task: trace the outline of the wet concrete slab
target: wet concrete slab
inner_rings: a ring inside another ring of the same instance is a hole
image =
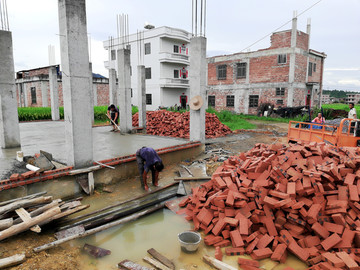
[[[14,167],[15,160],[17,151],[23,151],[25,155],[33,155],[41,150],[52,153],[54,159],[66,163],[65,133],[63,121],[46,121],[42,122],[20,123],[21,148],[5,149],[0,149],[0,175],[1,177]],[[92,129],[93,137],[94,160],[97,161],[134,154],[136,150],[144,146],[148,146],[155,149],[184,144],[188,142],[184,139],[146,135],[135,134],[131,135],[122,135],[116,132],[110,132],[112,126],[105,126],[103,127],[95,127]]]

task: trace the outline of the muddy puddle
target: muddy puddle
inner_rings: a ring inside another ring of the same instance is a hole
[[[181,216],[175,214],[169,210],[164,209],[134,221],[76,241],[72,244],[82,246],[86,243],[111,250],[111,255],[96,259],[82,252],[81,257],[81,269],[87,270],[102,269],[118,269],[116,264],[123,260],[128,259],[143,265],[151,267],[141,260],[147,255],[147,250],[153,248],[174,261],[177,269],[209,269],[211,268],[202,261],[202,256],[206,254],[214,256],[215,248],[206,246],[202,241],[197,252],[192,254],[182,253],[177,237],[178,233],[192,229],[192,223],[187,221]],[[289,256],[286,264],[278,264],[269,260],[261,260],[261,268],[279,270],[289,266],[296,270],[307,269],[307,266],[293,256]],[[237,256],[228,256],[224,255],[223,261],[237,268]],[[241,256],[245,258],[251,258],[246,256]],[[225,254],[225,248],[222,249]]]

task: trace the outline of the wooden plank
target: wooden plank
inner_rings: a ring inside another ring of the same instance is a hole
[[[38,225],[43,225],[49,223],[54,220],[59,219],[61,218],[72,214],[83,210],[89,207],[91,205],[81,205],[77,207],[72,209],[67,210],[49,218],[50,219],[45,220]]]
[[[222,270],[237,270],[237,268],[231,266],[221,261],[207,255],[204,255],[203,258],[203,260],[211,266],[212,266],[217,269]]]
[[[13,219],[11,218],[6,219],[0,220],[0,231],[8,228],[12,226],[13,224]]]
[[[144,257],[143,260],[148,263],[154,267],[156,268],[154,269],[163,270],[169,270],[171,269],[167,267],[161,263],[149,257]]]
[[[20,209],[16,209],[15,211],[18,215],[23,221],[24,222],[29,222],[31,221],[31,217],[29,213],[23,208],[18,208]],[[30,228],[30,230],[34,232],[39,233],[41,232],[41,229],[39,225],[36,225]]]
[[[85,229],[83,225],[77,225],[79,226],[72,227],[65,230],[60,231],[56,233],[55,232],[55,237],[59,240],[63,238],[69,237],[69,236],[77,234],[81,234],[85,232]]]
[[[52,196],[48,196],[46,197],[42,197],[30,199],[26,199],[18,201],[16,201],[6,205],[0,207],[0,215],[1,215],[19,208],[24,208],[29,207],[34,205],[48,203],[52,201]]]
[[[111,254],[111,251],[109,250],[94,246],[89,244],[85,244],[83,247],[83,248],[87,253],[96,258],[100,258]]]
[[[175,176],[174,181],[182,181],[180,180],[187,181],[200,181],[211,180],[211,177],[203,176],[201,177],[176,177]]]
[[[157,260],[166,266],[171,269],[175,269],[175,266],[173,262],[161,254],[153,248],[150,249],[146,251],[151,255]]]
[[[26,259],[26,258],[25,254],[18,254],[5,258],[0,259],[0,269],[8,268],[8,267],[12,266],[17,265],[25,261]]]
[[[17,198],[5,201],[0,202],[0,206],[6,205],[16,201],[27,199],[31,199],[37,197],[38,197],[47,193],[47,191],[42,191],[44,192],[41,192],[29,195],[22,197]]]
[[[77,238],[81,238],[86,236],[91,235],[115,226],[131,221],[148,214],[156,211],[163,208],[165,203],[161,203],[156,205],[139,212],[126,217],[106,224],[86,231],[83,233],[81,233],[74,235],[58,240],[52,242],[38,247],[34,248],[34,252],[40,252],[59,245],[66,242]],[[1,231],[0,234],[1,236]]]

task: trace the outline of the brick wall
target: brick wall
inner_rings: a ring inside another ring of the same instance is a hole
[[[29,73],[27,77],[37,76],[42,75],[48,75],[49,73],[49,67],[45,67],[43,68],[36,69],[32,70],[29,70]]]
[[[293,106],[304,106],[306,102],[307,89],[295,88],[294,90],[294,94],[293,96],[294,100],[293,102]]]
[[[255,83],[278,82],[288,82],[289,66],[289,55],[287,55],[287,60],[286,64],[278,64],[278,55],[272,55],[270,56],[263,56],[250,59],[250,76],[249,74],[250,83]]]
[[[306,81],[307,63],[307,56],[300,54],[296,54],[295,59],[295,67],[294,82],[304,82]]]
[[[224,62],[209,63],[208,66],[208,85],[218,85],[229,84],[233,84],[234,80],[234,75],[233,77],[234,72],[233,67],[233,61],[222,61]],[[217,80],[217,66],[219,66],[220,65],[225,65],[227,66],[226,71],[226,79]]]
[[[322,69],[321,58],[316,56],[310,56],[308,61],[316,64],[316,71],[313,70],[312,75],[313,76],[308,76],[308,82],[320,82],[321,71]]]
[[[101,83],[96,83],[97,95],[97,105],[100,106],[108,105],[110,104],[109,95],[109,84]]]
[[[299,31],[297,31],[297,38],[296,47],[307,51],[309,48],[309,35],[306,33]]]
[[[291,47],[291,30],[286,30],[288,31],[276,32],[278,33],[273,33],[270,38],[271,42],[271,44],[270,48],[273,49],[278,48]]]

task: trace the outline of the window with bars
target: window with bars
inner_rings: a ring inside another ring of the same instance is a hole
[[[152,94],[146,94],[146,105],[152,105]]]
[[[111,60],[116,60],[116,51],[115,50],[111,50]]]
[[[226,75],[227,67],[226,65],[218,65],[217,68],[217,79],[220,80],[224,80],[226,79]]]
[[[175,53],[179,53],[179,46],[178,45],[174,45],[173,52]]]
[[[226,107],[234,107],[234,103],[235,99],[234,95],[227,95],[226,98]]]
[[[250,95],[249,98],[249,106],[250,108],[257,107],[258,107],[258,103],[259,97],[258,95]]]
[[[36,88],[35,87],[31,87],[31,100],[32,104],[36,104],[37,102],[36,92]]]
[[[208,96],[208,107],[212,107],[215,108],[215,96],[211,95],[213,96]]]
[[[316,72],[316,63],[313,63],[313,72]]]
[[[144,44],[145,50],[145,55],[151,54],[151,43],[146,43]]]
[[[312,76],[313,68],[313,63],[311,62],[309,62],[308,72],[308,76]]]
[[[276,104],[281,105],[283,105],[283,100],[281,99],[282,100],[278,100],[277,99]]]
[[[287,60],[286,54],[279,54],[278,57],[278,64],[284,64],[288,61]]]
[[[285,88],[276,88],[276,96],[284,96],[285,94]]]
[[[151,79],[151,67],[147,67],[149,68],[145,68],[145,79]]]
[[[236,67],[237,67],[236,72],[236,78],[245,78],[246,76],[246,69],[247,63],[238,63]]]

